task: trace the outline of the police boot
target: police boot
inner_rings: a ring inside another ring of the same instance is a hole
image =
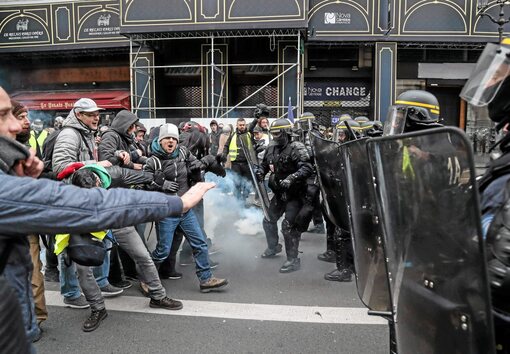
[[[300,268],[300,259],[298,258],[288,258],[287,260],[282,266],[279,271],[281,273],[288,273],[299,270]]]
[[[333,250],[329,250],[325,252],[324,253],[318,254],[317,258],[322,261],[326,262],[335,263],[336,261],[336,252],[332,251]]]
[[[337,228],[333,226],[334,227],[328,227],[328,231],[326,235],[327,247],[327,248],[326,252],[319,254],[317,257],[319,260],[327,262],[334,263],[336,262],[336,252],[338,235],[337,234]]]
[[[324,278],[329,281],[349,282],[352,281],[353,269],[352,244],[349,235],[345,231],[339,235],[336,242],[336,252],[337,256],[336,261],[337,269],[329,273],[325,274]]]
[[[324,278],[329,281],[347,282],[351,282],[352,280],[352,271],[349,269],[344,269],[340,270],[336,269],[326,274],[325,273]]]

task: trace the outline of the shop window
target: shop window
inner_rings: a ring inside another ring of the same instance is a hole
[[[308,57],[308,67],[322,68],[333,67],[347,67],[351,68],[358,65],[359,47],[317,47],[309,46],[307,51]]]

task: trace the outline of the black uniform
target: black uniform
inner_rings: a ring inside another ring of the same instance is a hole
[[[302,143],[298,142],[289,142],[284,145],[272,145],[268,147],[261,166],[264,175],[271,171],[269,185],[271,189],[275,194],[270,203],[269,210],[270,220],[264,219],[263,224],[269,249],[273,250],[277,249],[278,243],[278,235],[277,222],[284,213],[285,217],[282,223],[282,232],[284,236],[286,252],[288,260],[295,259],[298,257],[298,252],[299,240],[302,232],[298,226],[296,217],[302,208],[305,202],[306,181],[313,173],[313,168],[308,151]],[[288,179],[293,181],[287,189],[282,185],[282,181]]]

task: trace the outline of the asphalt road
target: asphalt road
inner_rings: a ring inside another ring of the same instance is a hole
[[[109,315],[96,332],[83,333],[80,327],[90,311],[64,308],[56,283],[47,283],[47,292],[50,314],[49,320],[43,324],[44,337],[35,345],[39,353],[371,353],[388,353],[388,327],[382,319],[366,315],[366,310],[356,294],[355,283],[329,282],[323,279],[324,273],[333,269],[334,264],[318,261],[316,256],[325,249],[325,235],[303,233],[301,248],[302,270],[289,274],[281,274],[277,271],[285,259],[282,255],[269,260],[258,257],[265,248],[265,238],[257,218],[261,215],[256,213],[237,215],[241,223],[219,223],[208,217],[209,231],[222,251],[212,257],[221,264],[214,272],[216,276],[229,278],[230,286],[224,292],[204,294],[199,292],[193,266],[179,267],[185,276],[180,280],[163,280],[170,297],[183,300],[185,308],[181,311],[152,310],[148,306],[148,300],[139,293],[137,283],[120,297],[106,301]],[[231,211],[239,213],[238,209],[226,203]],[[149,244],[154,242],[155,237],[151,237]]]

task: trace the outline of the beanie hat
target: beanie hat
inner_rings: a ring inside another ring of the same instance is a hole
[[[211,119],[210,126],[211,126],[215,124],[216,125],[218,125],[217,121],[213,119],[212,121]]]
[[[100,165],[94,164],[90,164],[82,167],[82,168],[91,170],[93,172],[99,177],[101,181],[102,187],[106,189],[110,187],[112,179],[110,175],[104,167]]]
[[[11,100],[12,112],[12,114],[16,117],[23,113],[28,113],[28,109],[26,106],[19,102],[14,100]]]
[[[163,124],[160,128],[159,136],[158,138],[158,142],[161,142],[162,139],[170,137],[179,140],[179,132],[177,126],[173,124],[169,123],[165,124]]]

